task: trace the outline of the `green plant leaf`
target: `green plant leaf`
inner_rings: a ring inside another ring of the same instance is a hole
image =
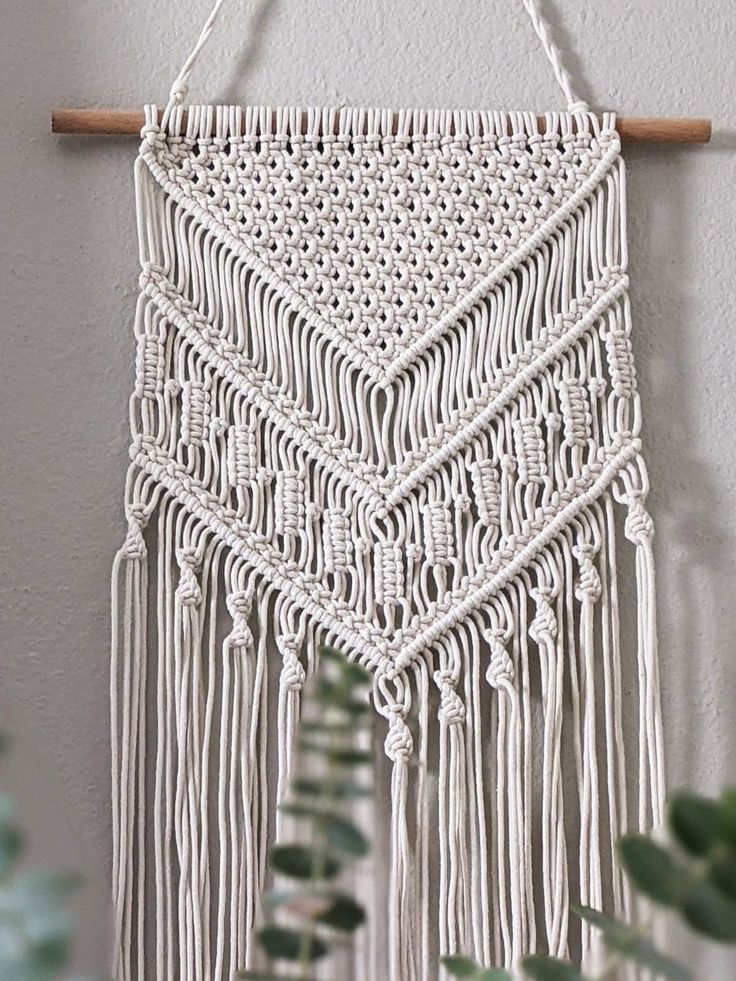
[[[538,955],[532,955],[522,959],[521,964],[524,973],[534,981],[585,981],[580,973],[569,961]]]
[[[687,869],[674,859],[668,851],[641,834],[628,834],[617,840],[617,852],[623,866],[636,888],[655,901],[666,906],[679,906],[683,899],[691,882],[691,878]]]
[[[320,660],[336,663],[342,665],[346,660],[346,656],[338,649],[329,645],[319,645],[317,648],[317,653]]]
[[[371,681],[371,677],[365,669],[356,663],[346,661],[341,670],[344,681],[354,688],[360,688],[368,685]]]
[[[40,870],[26,873],[18,876],[12,886],[13,898],[17,908],[36,913],[41,912],[47,912],[53,909],[79,889],[82,882],[82,877],[74,873],[62,872],[52,872]]]
[[[351,897],[344,894],[336,894],[331,907],[325,912],[316,917],[319,923],[344,932],[353,932],[365,922],[366,916],[363,907]]]
[[[334,878],[340,870],[340,863],[333,857],[329,855],[320,857],[307,847],[295,844],[289,845],[276,845],[270,850],[269,861],[272,868],[276,871],[288,877],[303,880],[316,878],[325,879]]]
[[[701,880],[692,886],[682,904],[682,913],[687,922],[697,931],[720,942],[729,943],[736,942],[736,903],[708,880]]]
[[[676,840],[689,854],[700,857],[707,854],[717,840],[721,825],[721,809],[716,801],[692,793],[680,792],[673,797],[669,807],[669,826]]]
[[[358,785],[349,780],[309,778],[297,778],[292,783],[295,794],[313,797],[320,797],[338,800],[360,798],[372,795],[372,788]]]
[[[719,804],[721,820],[721,837],[723,841],[729,845],[732,849],[736,849],[736,788],[727,788],[722,792]]]
[[[306,753],[323,755],[334,764],[340,766],[352,767],[371,763],[373,758],[369,752],[360,750],[335,748],[310,740],[301,739],[299,743],[299,749]]]
[[[283,812],[299,818],[309,818],[321,823],[324,828],[328,843],[334,848],[343,853],[357,858],[364,857],[370,850],[369,843],[364,834],[348,819],[339,814],[309,804],[289,803],[280,807]]]
[[[332,709],[355,717],[370,716],[371,708],[367,701],[359,701],[354,697],[355,687],[346,684],[342,681],[333,681],[323,678],[316,682],[312,695],[313,699],[323,707]]]
[[[447,972],[449,974],[454,977],[474,977],[480,968],[476,961],[470,958],[456,955],[450,955],[440,958],[440,962]]]
[[[261,945],[268,956],[276,960],[280,959],[292,961],[298,961],[303,958],[311,962],[324,957],[328,952],[328,946],[321,938],[314,936],[306,936],[295,930],[270,924],[259,931],[258,936]]]
[[[710,880],[723,893],[732,900],[736,902],[736,854],[725,850],[722,855],[716,854],[711,861],[709,873]]]
[[[0,877],[5,875],[10,871],[23,848],[23,836],[17,827],[10,822],[0,823]]]
[[[337,815],[333,815],[328,819],[326,827],[328,844],[344,854],[357,858],[363,857],[369,853],[370,845],[364,834],[350,820]]]
[[[372,763],[373,759],[371,752],[353,749],[337,749],[328,754],[330,760],[337,765],[354,767],[353,766],[365,765]]]
[[[341,651],[329,645],[320,645],[317,649],[319,660],[337,665],[351,686],[371,685],[372,681],[372,675],[359,664],[352,661]]]
[[[12,822],[15,816],[15,805],[13,799],[0,793],[0,825],[3,825],[9,822]]]
[[[341,722],[335,722],[321,719],[319,720],[304,720],[300,722],[300,732],[316,735],[349,736],[355,731],[355,726],[352,720]]]
[[[481,969],[479,973],[475,975],[475,981],[512,981],[512,976],[508,971],[503,968],[488,968],[486,969]]]
[[[597,910],[587,907],[573,905],[572,910],[581,918],[601,931],[605,943],[609,950],[616,952],[663,977],[673,981],[690,981],[692,975],[685,967],[658,951],[650,939],[642,934],[636,927],[617,920]]]
[[[70,956],[72,940],[72,931],[70,925],[66,928],[52,931],[34,941],[31,948],[31,957],[37,967],[47,971],[51,969],[55,972],[64,968],[68,963]]]

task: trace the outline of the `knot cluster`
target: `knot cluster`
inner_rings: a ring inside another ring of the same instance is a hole
[[[128,527],[124,547],[126,559],[135,560],[143,559],[147,553],[143,532],[148,519],[147,511],[144,505],[140,503],[135,503],[127,506],[127,519]]]
[[[513,427],[513,433],[519,480],[524,483],[534,482],[539,483],[547,474],[544,437],[540,426],[533,418],[525,417],[515,421]]]
[[[632,492],[627,497],[628,510],[624,525],[624,531],[627,538],[634,543],[638,545],[651,540],[653,536],[653,522],[645,506],[642,493]]]
[[[258,471],[258,453],[255,429],[249,426],[234,425],[228,429],[227,456],[228,478],[230,485],[235,487],[248,485],[256,479]]]
[[[433,677],[440,691],[440,704],[439,717],[441,721],[448,725],[456,725],[465,722],[466,712],[464,704],[456,689],[456,681],[451,673],[447,671],[436,671]]]
[[[427,560],[431,564],[446,564],[453,554],[453,547],[452,542],[453,528],[452,517],[449,509],[443,502],[432,502],[425,512],[425,543]]]
[[[392,542],[378,542],[375,547],[375,583],[376,599],[378,603],[383,604],[396,603],[403,594],[405,578],[404,574],[402,550],[398,545]]]
[[[164,346],[157,334],[144,333],[138,336],[136,347],[136,388],[135,393],[138,398],[153,399],[162,390],[165,374]]]
[[[351,537],[350,521],[347,515],[341,510],[332,508],[328,510],[324,520],[323,537],[324,561],[326,571],[330,573],[344,573],[348,571],[353,550],[353,543]]]
[[[619,397],[629,397],[633,394],[635,385],[635,372],[631,342],[628,332],[620,327],[612,326],[608,331],[605,338],[607,359],[608,366],[614,393]]]
[[[499,526],[501,511],[501,492],[500,481],[494,463],[490,460],[474,461],[470,469],[473,492],[480,520],[486,526]]]
[[[598,550],[594,545],[588,543],[575,546],[572,551],[580,566],[579,576],[575,592],[576,596],[579,600],[589,599],[595,601],[600,598],[602,587],[599,573],[595,565],[594,560]]]
[[[505,684],[513,684],[515,674],[513,662],[506,648],[507,632],[497,627],[485,632],[484,637],[489,644],[491,651],[490,661],[486,673],[486,681],[495,689],[503,688]]]
[[[299,657],[300,644],[299,637],[295,634],[283,634],[278,637],[276,642],[282,658],[281,683],[284,688],[291,692],[296,692],[301,690],[306,680],[306,671]]]
[[[184,381],[182,389],[181,437],[184,444],[198,446],[203,443],[209,426],[211,411],[211,397],[210,392],[203,382],[195,380]]]
[[[391,706],[388,711],[389,719],[389,728],[384,743],[384,749],[387,756],[394,763],[401,761],[407,762],[411,758],[413,751],[413,740],[411,732],[406,722],[403,711],[400,706]]]
[[[558,631],[557,619],[551,602],[554,597],[550,586],[541,586],[531,591],[531,595],[538,607],[529,629],[530,636],[539,646],[553,643],[556,639]]]
[[[226,602],[227,607],[233,622],[233,626],[227,640],[232,647],[250,647],[254,644],[253,634],[247,622],[252,609],[253,593],[251,589],[235,591],[228,595]]]
[[[177,550],[176,557],[180,572],[179,582],[176,589],[176,595],[183,606],[195,606],[200,604],[202,599],[202,592],[197,577],[199,562],[195,548],[188,547]]]
[[[298,537],[299,529],[304,525],[305,506],[304,482],[297,471],[279,471],[277,475],[274,496],[275,526],[276,533],[289,537]]]
[[[560,384],[560,405],[564,426],[565,443],[569,446],[585,446],[587,441],[592,436],[592,416],[590,410],[587,391],[578,379],[567,377]]]

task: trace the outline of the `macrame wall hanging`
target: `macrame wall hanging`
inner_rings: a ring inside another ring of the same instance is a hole
[[[626,912],[629,897],[612,857],[612,841],[625,827],[657,825],[663,808],[663,774],[655,631],[652,537],[630,334],[623,164],[613,115],[594,116],[575,96],[533,1],[524,1],[570,107],[561,113],[328,110],[181,108],[191,67],[216,22],[219,0],[161,116],[149,106],[136,173],[141,272],[125,543],[115,562],[113,586],[114,892],[117,912],[116,979],[219,980],[257,962],[248,932],[258,908],[275,809],[289,766],[302,689],[315,667],[315,646],[331,642],[371,669],[390,775],[388,882],[373,885],[381,913],[356,949],[355,978],[401,981],[436,977],[436,954],[459,951],[501,966],[532,950],[590,956],[592,938],[567,928],[570,900]],[[622,568],[637,598],[633,682],[622,651],[619,600]],[[638,753],[624,760],[623,719],[638,732]]]

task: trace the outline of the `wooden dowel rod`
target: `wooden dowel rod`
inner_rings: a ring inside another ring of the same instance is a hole
[[[710,119],[690,118],[655,118],[618,116],[617,129],[623,141],[630,142],[674,143],[707,143],[711,137],[712,128]],[[144,123],[143,111],[137,110],[87,109],[68,109],[52,110],[52,132],[58,134],[99,135],[138,135]],[[545,123],[540,117],[540,127]]]

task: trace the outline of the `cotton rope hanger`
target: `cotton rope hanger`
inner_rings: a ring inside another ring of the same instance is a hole
[[[524,2],[568,106],[562,113],[464,112],[185,106],[189,77],[223,4],[218,0],[173,86],[164,114],[147,105],[135,176],[140,275],[134,325],[136,349],[124,539],[112,572],[112,774],[116,981],[222,981],[244,967],[260,966],[251,933],[266,880],[267,854],[291,769],[303,690],[317,669],[320,645],[332,644],[371,671],[387,793],[371,814],[389,853],[366,888],[373,911],[352,953],[357,981],[418,981],[436,976],[435,949],[511,968],[523,953],[545,949],[594,969],[601,950],[588,928],[567,932],[571,901],[626,913],[632,900],[615,858],[615,840],[632,823],[645,832],[662,822],[665,788],[655,613],[654,563],[629,302],[625,171],[615,116],[594,114],[578,99],[534,2]],[[346,965],[320,977],[343,979]]]
[[[705,118],[669,117],[630,117],[617,115],[617,130],[623,142],[660,143],[708,143],[712,134],[712,120]],[[144,123],[143,110],[116,109],[55,108],[51,114],[51,131],[56,134],[79,135],[139,135]],[[581,110],[588,111],[588,105],[576,97],[571,87],[569,76],[562,63],[558,49],[551,37],[537,0],[522,0],[554,72],[557,81],[565,96],[569,111]],[[199,55],[215,28],[224,0],[216,0],[196,45],[184,64],[172,88],[171,99],[176,105],[185,98],[189,77]]]

